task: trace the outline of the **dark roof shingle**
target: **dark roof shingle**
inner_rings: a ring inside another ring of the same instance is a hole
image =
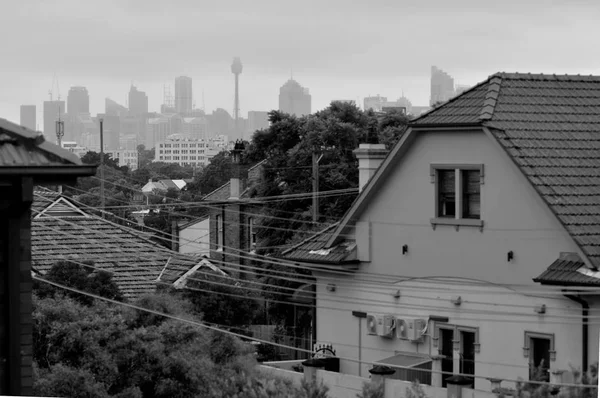
[[[355,262],[356,246],[354,242],[348,241],[344,241],[330,249],[325,247],[328,241],[338,224],[339,223],[335,223],[307,239],[287,250],[282,253],[280,257],[291,261],[296,261],[312,263],[329,264],[340,264],[350,262]]]
[[[576,286],[600,286],[600,278],[589,275],[580,271],[581,270],[589,271],[589,270],[583,261],[575,255],[567,256],[564,255],[555,261],[541,274],[537,277],[533,279],[536,282],[547,285]]]

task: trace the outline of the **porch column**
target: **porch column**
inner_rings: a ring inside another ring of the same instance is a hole
[[[432,364],[431,385],[435,387],[442,387],[442,383],[445,376],[442,373],[442,360],[446,358],[444,355],[431,355]]]

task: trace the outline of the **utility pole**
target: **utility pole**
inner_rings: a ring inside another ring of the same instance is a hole
[[[100,118],[99,123],[100,121],[100,178],[101,180],[100,185],[101,207],[102,213],[102,217],[104,217],[105,198],[104,193],[104,159],[103,136],[103,118]]]
[[[64,121],[61,120],[60,116],[61,110],[59,104],[58,109],[58,119],[55,123],[55,130],[57,138],[57,143],[59,147],[62,147],[62,138],[64,135]],[[61,195],[62,193],[62,185],[58,185],[58,191]]]
[[[315,149],[312,154],[312,163],[313,185],[313,199],[312,203],[313,217],[313,222],[318,222],[319,206],[319,199],[318,195],[319,187],[319,170],[318,166],[321,159],[323,155],[321,154]]]

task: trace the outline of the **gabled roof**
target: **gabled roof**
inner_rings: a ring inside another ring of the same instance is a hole
[[[89,176],[95,174],[96,166],[84,165],[78,156],[65,149],[46,141],[42,134],[10,122],[4,119],[0,119],[0,175],[21,176],[33,176],[39,181],[65,181],[80,176]]]
[[[546,285],[575,286],[600,286],[600,272],[596,271],[591,271],[581,259],[580,257],[574,254],[563,255],[549,266],[541,275],[533,279],[533,281]]]
[[[492,139],[497,141],[555,214],[593,266],[600,267],[600,76],[587,76],[498,73],[440,106],[426,113],[412,122],[408,130],[365,187],[328,242],[327,247],[334,245],[358,216],[408,148],[415,135],[424,130],[470,127],[482,128]]]
[[[227,182],[218,188],[207,194],[202,200],[209,201],[223,201],[227,200],[230,196],[230,182]],[[254,183],[260,179],[262,167],[267,160],[263,160],[248,169],[248,180],[246,186],[246,188]],[[240,199],[248,197],[248,189],[244,189],[241,195]]]
[[[155,291],[159,275],[161,283],[173,283],[203,259],[199,257],[181,254],[162,247],[146,238],[137,231],[111,222],[105,219],[92,215],[54,217],[50,216],[36,218],[34,213],[32,223],[32,269],[43,276],[57,261],[70,259],[80,262],[87,260],[93,261],[95,267],[111,272],[118,287],[127,298],[135,298]],[[44,202],[47,198],[36,195],[35,200]]]

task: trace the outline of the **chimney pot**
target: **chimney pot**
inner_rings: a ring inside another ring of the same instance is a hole
[[[377,144],[361,143],[358,149],[354,150],[354,153],[359,162],[359,190],[361,193],[363,189],[375,173],[389,152],[386,148],[384,144]]]

